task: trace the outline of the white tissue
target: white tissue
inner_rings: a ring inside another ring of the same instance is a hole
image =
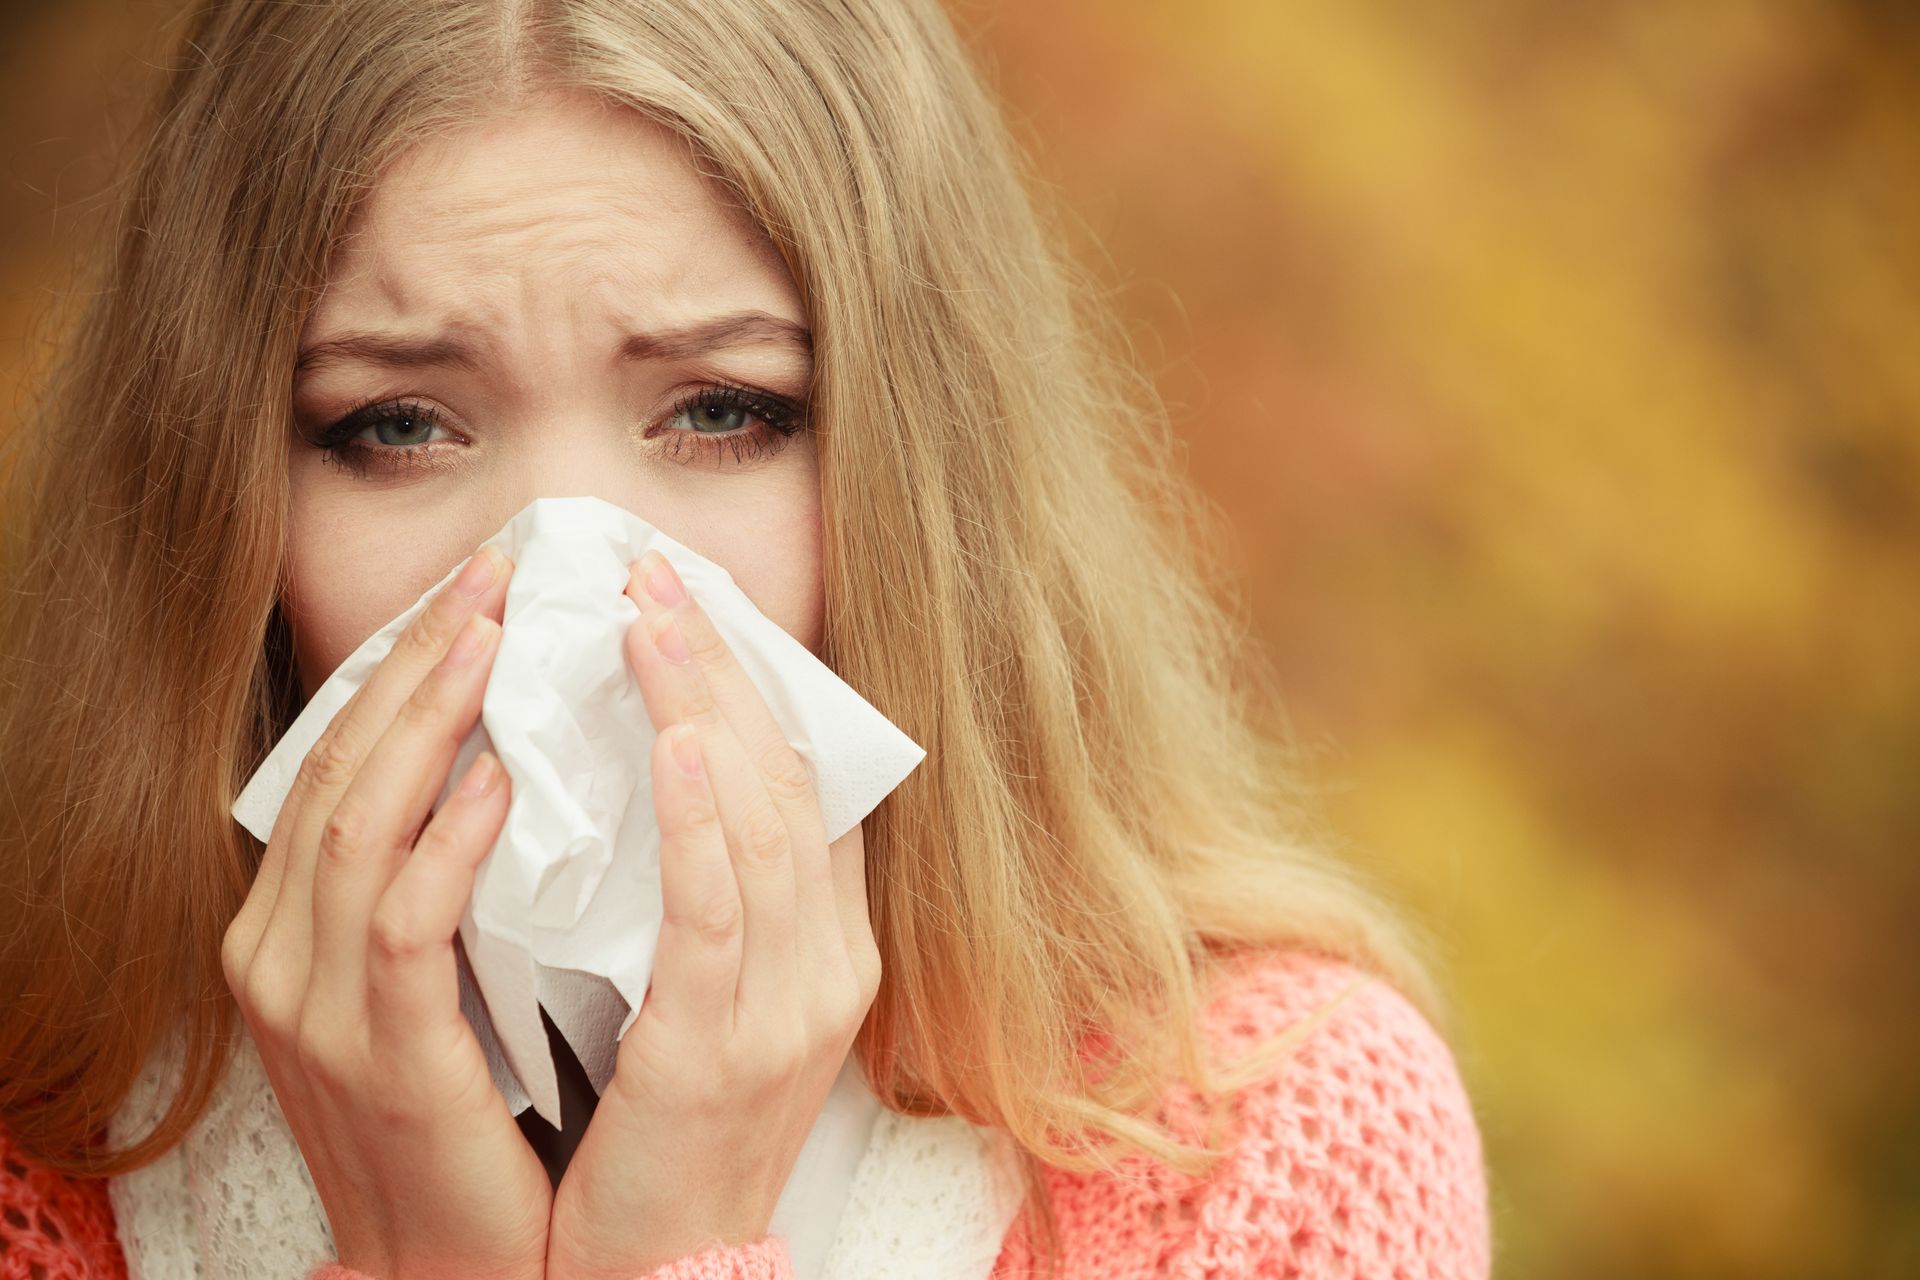
[[[618,1040],[631,1025],[647,986],[662,912],[658,868],[660,835],[652,807],[650,757],[655,731],[621,646],[640,611],[624,593],[631,562],[652,546],[670,561],[762,695],[787,738],[814,774],[827,837],[835,840],[859,822],[920,763],[925,751],[754,605],[724,570],[615,504],[591,497],[535,499],[486,542],[513,558],[501,634],[477,724],[457,751],[437,808],[483,748],[500,757],[511,783],[506,824],[479,870],[462,923],[461,1003],[513,1113],[532,1105],[555,1128],[561,1124],[557,1077],[537,1006],[543,1005],[600,1093],[614,1074]],[[775,1211],[774,1230],[784,1230],[802,1275],[816,1272],[852,1174],[880,1109],[850,1056]],[[231,814],[265,842],[304,757],[354,690],[366,680],[412,619],[466,561],[351,653],[317,691],[243,789]]]

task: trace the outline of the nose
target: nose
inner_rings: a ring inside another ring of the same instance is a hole
[[[500,527],[536,498],[594,496],[633,513],[672,537],[684,541],[685,495],[675,490],[666,466],[650,460],[637,426],[591,414],[546,414],[540,421],[523,423],[506,434],[516,445],[498,461],[493,529]]]

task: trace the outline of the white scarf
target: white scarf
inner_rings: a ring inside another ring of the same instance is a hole
[[[109,1180],[108,1189],[131,1280],[302,1280],[316,1265],[336,1257],[331,1229],[305,1163],[244,1025],[228,1068],[201,1118],[182,1143],[145,1168]],[[986,1280],[1021,1201],[1018,1163],[1005,1134],[952,1117],[918,1118],[883,1110],[854,1175],[819,1280]],[[179,1085],[183,1053],[177,1033],[157,1048],[109,1128],[109,1140],[120,1149],[148,1133]]]

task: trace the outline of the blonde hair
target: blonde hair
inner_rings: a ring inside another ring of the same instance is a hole
[[[1176,475],[1167,413],[1133,363],[1110,297],[1066,257],[1062,215],[1037,212],[1025,161],[935,0],[534,0],[353,0],[329,5],[213,0],[198,6],[123,184],[97,276],[14,465],[0,677],[0,895],[13,919],[0,942],[0,1119],[22,1149],[69,1173],[95,1177],[147,1164],[184,1137],[216,1085],[236,1025],[217,952],[262,850],[227,814],[238,788],[298,707],[279,595],[287,517],[284,464],[294,346],[354,204],[401,150],[546,88],[589,89],[684,134],[705,170],[764,225],[795,275],[815,334],[827,614],[823,658],[929,753],[866,821],[870,892],[886,977],[856,1049],[880,1098],[906,1113],[957,1113],[1013,1135],[1051,1243],[1037,1166],[1111,1167],[1126,1148],[1202,1171],[1218,1148],[1181,1142],[1154,1120],[1153,1102],[1170,1077],[1205,1085],[1218,1102],[1296,1042],[1216,1077],[1196,1030],[1210,980],[1231,955],[1257,947],[1305,946],[1345,958],[1390,982],[1444,1027],[1427,941],[1333,852],[1309,805],[1303,764],[1228,585],[1209,576],[1215,515]],[[187,1081],[150,1137],[116,1153],[96,1141],[160,1034],[179,1016],[189,1027]],[[1125,1052],[1084,1054],[1094,1031]]]

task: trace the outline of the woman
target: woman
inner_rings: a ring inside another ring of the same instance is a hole
[[[0,893],[20,907],[0,944],[2,1265],[115,1276],[126,1267],[101,1179],[154,1161],[194,1128],[242,1032],[257,1045],[339,1244],[331,1275],[688,1276],[786,1274],[770,1208],[847,1052],[890,1109],[991,1125],[1018,1145],[1028,1192],[994,1275],[1485,1275],[1489,1248],[1480,1143],[1414,934],[1319,845],[1290,793],[1269,690],[1206,581],[1188,523],[1205,512],[1168,471],[1165,416],[1122,359],[1113,319],[1035,216],[1003,124],[934,0],[536,0],[207,1],[197,7],[127,184],[112,248],[14,470],[1,746]],[[265,850],[226,816],[239,784],[334,666],[533,497],[578,493],[618,502],[729,570],[747,595],[929,752],[903,785],[829,849],[809,783],[706,621],[663,562],[634,565],[628,658],[659,733],[653,765],[667,911],[652,987],[577,1150],[510,1116],[455,1001],[453,925],[511,798],[496,775],[427,814],[478,708],[511,565],[475,560],[480,581],[442,594],[322,739]],[[178,1023],[189,1055],[174,1105],[145,1141],[113,1151],[102,1131],[164,1032]]]

